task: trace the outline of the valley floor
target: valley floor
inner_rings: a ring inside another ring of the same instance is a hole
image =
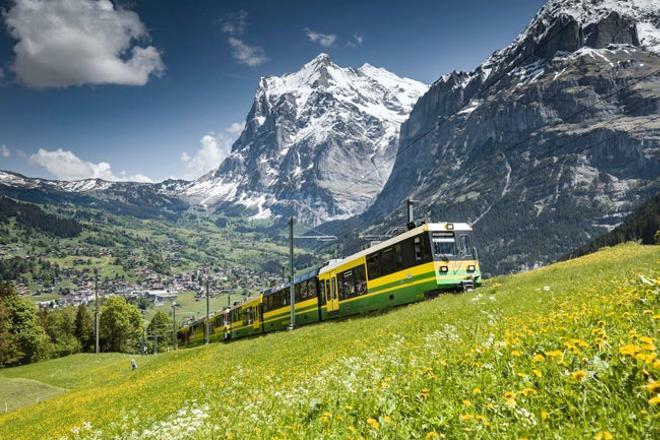
[[[139,369],[130,371],[130,355],[81,355],[0,371],[0,398],[12,394],[4,388],[22,378],[65,391],[37,404],[26,396],[24,407],[0,416],[0,438],[155,438],[424,438],[657,438],[660,395],[660,361],[656,358],[660,305],[660,247],[626,244],[526,273],[492,279],[475,292],[438,298],[378,315],[303,327],[293,332],[137,358]],[[25,382],[28,395],[34,382]],[[40,385],[33,393],[45,392]]]

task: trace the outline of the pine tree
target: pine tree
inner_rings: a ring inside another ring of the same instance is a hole
[[[94,319],[93,315],[83,303],[77,308],[75,320],[75,329],[74,333],[81,345],[83,351],[92,351],[94,347]]]

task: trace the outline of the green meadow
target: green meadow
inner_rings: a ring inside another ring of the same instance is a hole
[[[660,247],[627,244],[525,273],[495,278],[472,293],[443,295],[435,299],[378,314],[316,325],[261,337],[136,358],[139,368],[131,372],[129,355],[83,354],[0,371],[0,439],[44,438],[97,439],[199,439],[206,438],[321,439],[366,438],[380,439],[505,438],[653,439],[659,437],[660,361],[656,358],[660,317]],[[8,405],[6,414],[3,400],[20,395]]]

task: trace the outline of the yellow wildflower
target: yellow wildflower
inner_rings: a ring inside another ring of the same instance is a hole
[[[606,431],[599,431],[601,432],[597,432],[594,437],[594,440],[611,440],[613,439],[613,435],[610,432]]]
[[[516,357],[520,357],[522,354],[522,352],[518,350],[513,350],[511,353],[512,356]]]
[[[538,354],[538,353],[534,355],[532,359],[533,362],[541,362],[545,360],[545,358],[542,354]]]
[[[637,345],[633,344],[629,344],[619,348],[619,353],[625,356],[635,357],[634,356],[641,351],[641,348]]]
[[[386,416],[383,417],[383,422],[386,423],[390,423],[391,421],[391,417],[386,415]]]
[[[648,391],[653,392],[660,390],[660,381],[650,381],[645,387]]]
[[[533,372],[536,377],[541,378],[543,375],[541,371],[537,369],[534,369]]]
[[[531,394],[535,394],[536,392],[536,390],[535,389],[530,387],[525,387],[521,392],[525,397]]]
[[[587,372],[584,370],[578,370],[576,371],[571,373],[571,376],[573,380],[577,381],[581,381],[587,376]]]
[[[440,435],[435,431],[430,431],[432,432],[428,432],[425,437],[426,439],[427,440],[436,440],[440,438]]]
[[[478,387],[474,387],[472,391],[474,395],[475,394],[479,394],[481,393],[481,389]]]
[[[420,395],[421,398],[425,399],[427,398],[429,394],[429,390],[425,388],[421,390]]]
[[[549,412],[545,411],[541,411],[541,419],[544,421],[548,419],[549,417]]]
[[[464,399],[462,402],[464,406],[468,407],[472,406],[472,402],[470,400]]]
[[[652,398],[648,400],[648,403],[652,405],[656,405],[660,404],[660,396],[657,395]]]
[[[558,350],[552,350],[554,351],[545,352],[545,355],[548,357],[558,357],[562,355],[563,353],[562,351]]]
[[[462,422],[466,422],[472,420],[474,416],[471,414],[463,414],[459,416],[459,418]]]
[[[656,357],[656,353],[640,353],[635,356],[635,359],[639,360],[643,362],[649,363],[653,362]]]
[[[367,421],[367,422],[371,427],[371,428],[375,430],[379,429],[380,425],[378,421],[377,420],[373,418],[369,418]]]

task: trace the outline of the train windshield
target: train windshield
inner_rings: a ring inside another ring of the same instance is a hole
[[[434,255],[442,257],[452,256],[456,255],[456,242],[455,237],[453,232],[432,232],[432,246]]]

